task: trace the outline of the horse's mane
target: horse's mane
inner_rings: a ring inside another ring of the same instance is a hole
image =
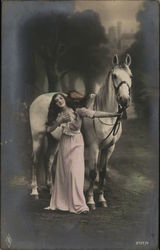
[[[104,83],[100,89],[97,95],[96,95],[94,107],[95,110],[107,111],[108,112],[113,112],[117,111],[117,103],[115,95],[115,91],[113,85],[111,76],[111,72],[110,71]]]

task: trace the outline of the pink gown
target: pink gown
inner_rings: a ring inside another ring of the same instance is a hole
[[[83,137],[80,131],[83,117],[88,117],[92,118],[95,112],[95,111],[84,108],[80,108],[75,111],[76,117],[70,122],[65,124],[63,128],[63,132],[59,144],[59,148],[57,160],[57,164],[55,180],[52,190],[50,206],[46,209],[67,211],[78,214],[85,211],[88,211],[89,209],[86,203],[83,191],[84,185],[84,144]]]

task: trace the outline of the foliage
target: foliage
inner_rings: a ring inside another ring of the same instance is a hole
[[[93,82],[102,74],[106,71],[108,58],[107,40],[104,27],[101,24],[98,14],[91,10],[87,10],[82,12],[78,12],[68,16],[66,13],[53,13],[49,15],[36,16],[28,22],[25,29],[29,38],[30,48],[35,55],[37,54],[41,56],[45,66],[50,86],[50,90],[57,90],[56,84],[58,83],[65,74],[71,71],[81,76],[84,82]]]
[[[144,4],[144,9],[140,11],[137,16],[137,20],[140,22],[140,29],[136,35],[136,41],[128,51],[132,58],[132,70],[134,78],[133,79],[133,98],[135,103],[135,107],[137,112],[140,117],[146,118],[151,115],[151,106],[152,98],[154,98],[155,93],[158,86],[158,31],[158,5],[154,2],[146,1]]]

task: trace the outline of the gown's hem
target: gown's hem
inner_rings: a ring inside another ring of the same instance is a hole
[[[43,209],[47,210],[51,210],[55,211],[56,210],[61,211],[68,212],[76,214],[80,214],[84,212],[89,212],[89,209],[85,209],[80,211],[76,211],[78,212],[71,210],[68,209],[64,210],[66,209],[62,209],[56,208],[47,207]]]

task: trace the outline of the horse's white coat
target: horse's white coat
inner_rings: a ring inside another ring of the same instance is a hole
[[[122,132],[122,128],[121,123],[117,133],[114,137],[112,133],[102,144],[100,143],[105,139],[112,129],[115,122],[117,118],[95,118],[94,121],[86,117],[83,121],[83,134],[85,142],[88,152],[88,163],[90,180],[90,184],[88,192],[88,205],[95,204],[93,196],[94,183],[97,175],[97,171],[99,171],[99,194],[99,201],[105,206],[107,206],[106,201],[104,197],[104,181],[108,164],[109,159],[113,152],[116,143],[119,139]],[[129,89],[131,86],[131,72],[129,66],[131,60],[128,58],[125,63],[129,62],[123,67],[117,65],[113,68],[106,81],[99,91],[96,97],[95,102],[94,109],[109,112],[118,112],[118,103],[121,96],[124,101],[129,103],[130,98],[129,93]],[[43,139],[46,134],[46,126],[45,124],[47,120],[48,110],[52,97],[54,93],[50,93],[48,94],[44,94],[38,97],[32,104],[30,108],[30,121],[33,143],[33,153],[34,157],[33,164],[32,187],[32,192],[33,196],[36,192],[37,186],[36,172],[35,170],[37,166],[38,157],[38,153],[41,145],[43,143]],[[53,138],[59,139],[61,135],[61,128],[57,128],[52,134]],[[115,86],[117,89],[122,80],[127,84],[122,84],[119,88],[116,96],[115,90]],[[116,80],[115,78],[114,83],[112,79],[112,74],[116,75]]]

